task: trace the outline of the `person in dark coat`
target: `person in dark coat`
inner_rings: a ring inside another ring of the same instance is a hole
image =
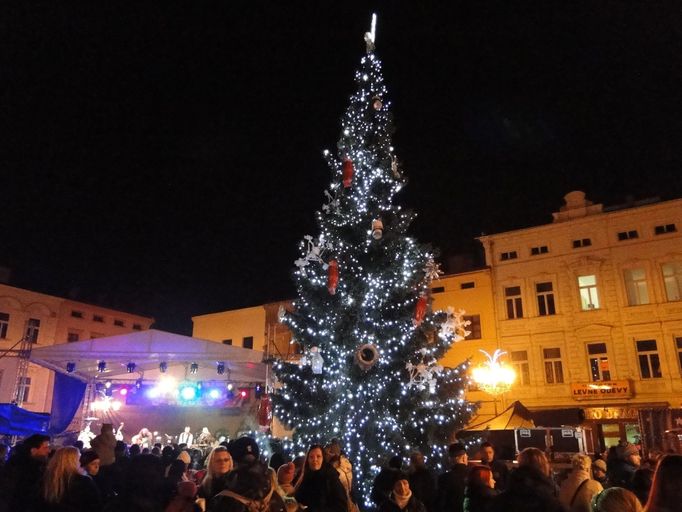
[[[464,512],[486,512],[490,509],[493,500],[498,493],[495,489],[495,483],[490,467],[479,465],[473,467],[468,474],[466,484],[464,503],[463,508]]]
[[[377,507],[381,506],[383,502],[389,499],[395,482],[402,474],[401,470],[402,468],[403,460],[401,456],[392,456],[389,460],[387,465],[383,467],[375,478],[372,487],[370,497],[372,501]]]
[[[294,495],[298,503],[307,507],[307,512],[348,512],[348,503],[346,493],[340,481],[338,472],[330,465],[324,461],[324,455],[322,445],[312,445],[308,450],[301,477],[296,485]]]
[[[81,474],[80,461],[80,453],[76,447],[64,447],[57,450],[48,463],[44,476],[41,495],[42,503],[38,509],[42,512],[99,512],[102,507],[100,496],[97,488],[91,477]]]
[[[483,442],[480,449],[481,464],[489,467],[493,473],[493,477],[496,482],[496,489],[499,491],[504,491],[507,487],[507,482],[509,471],[505,463],[500,460],[495,458],[495,447],[489,442]]]
[[[432,471],[426,467],[423,454],[419,452],[413,452],[410,458],[411,462],[411,466],[409,474],[409,485],[412,492],[419,501],[422,502],[428,512],[433,512],[434,504],[436,496],[436,480]]]
[[[0,473],[0,512],[13,512],[21,510],[27,510],[33,507],[33,502],[40,494],[40,487],[47,462],[47,458],[50,451],[49,442],[49,435],[35,434],[25,439],[22,444],[16,446],[12,455]]]
[[[616,447],[616,457],[610,459],[607,463],[607,479],[609,487],[622,487],[632,491],[633,488],[632,483],[635,471],[640,467],[641,459],[638,448],[634,445],[630,443],[625,443]]]
[[[526,448],[517,456],[518,468],[511,472],[509,476],[507,489],[493,499],[489,511],[494,512],[567,512],[556,496],[556,487],[550,477],[550,466],[545,453],[536,448]]]
[[[379,510],[381,512],[426,512],[425,506],[414,494],[410,487],[409,482],[404,475],[395,482],[389,499],[383,502]]]
[[[448,455],[451,466],[448,471],[440,475],[438,479],[436,508],[438,512],[462,512],[463,508],[464,496],[467,475],[469,470],[468,465],[468,457],[465,446],[461,443],[452,443],[448,449]]]

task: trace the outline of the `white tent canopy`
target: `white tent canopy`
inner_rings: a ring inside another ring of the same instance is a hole
[[[262,362],[263,352],[226,345],[215,342],[152,329],[121,335],[35,348],[31,351],[30,362],[89,382],[95,379],[117,379],[156,378],[160,375],[159,364],[166,361],[168,367],[167,374],[181,377],[187,374],[192,363],[196,363],[199,367],[195,378],[205,380],[227,380],[246,383],[266,382],[266,365]],[[224,362],[225,374],[217,375],[217,362]],[[104,372],[98,371],[98,364],[101,360],[107,364]],[[135,371],[128,374],[127,367],[130,362],[135,364]],[[74,372],[67,372],[67,363],[75,364]]]

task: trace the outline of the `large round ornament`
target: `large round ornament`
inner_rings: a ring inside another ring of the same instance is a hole
[[[356,350],[355,355],[355,362],[363,371],[367,371],[373,367],[377,363],[379,359],[379,353],[375,345],[371,344],[364,344],[359,346]]]
[[[377,111],[381,110],[383,104],[380,98],[381,97],[376,96],[372,98],[372,107]]]

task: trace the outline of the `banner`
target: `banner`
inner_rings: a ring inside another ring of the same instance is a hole
[[[631,384],[628,380],[619,380],[615,381],[605,381],[585,383],[571,383],[571,395],[574,400],[593,400],[612,399],[629,398],[633,396]]]

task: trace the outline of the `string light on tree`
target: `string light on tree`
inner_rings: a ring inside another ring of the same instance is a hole
[[[276,417],[294,430],[296,451],[304,451],[313,442],[326,442],[334,437],[342,440],[343,450],[351,461],[367,506],[372,482],[384,457],[407,450],[420,449],[430,461],[440,461],[455,432],[464,426],[476,408],[464,400],[468,362],[448,369],[437,364],[453,342],[465,334],[460,312],[432,312],[430,297],[431,282],[440,275],[431,251],[406,234],[415,215],[393,201],[405,183],[391,139],[393,131],[391,106],[379,59],[375,53],[376,20],[373,16],[371,30],[365,34],[366,52],[355,75],[356,88],[342,117],[336,151],[322,151],[331,175],[321,208],[316,214],[318,236],[306,235],[300,245],[300,257],[293,263],[297,297],[290,311],[279,310],[280,321],[288,326],[304,354],[298,362],[276,361],[272,365],[278,383],[271,396]],[[424,366],[415,370],[422,358]],[[407,360],[414,366],[406,369]]]

